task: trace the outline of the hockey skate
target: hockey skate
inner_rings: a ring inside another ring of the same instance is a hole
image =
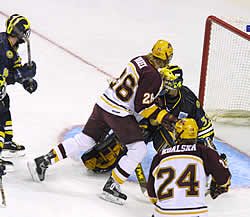
[[[48,154],[41,156],[37,158],[36,158],[32,161],[27,162],[27,166],[32,177],[34,181],[39,182],[44,181],[45,177],[45,173],[49,165],[51,165],[51,159],[55,158],[56,155],[52,152],[49,152]]]
[[[101,198],[107,201],[121,205],[123,205],[127,197],[125,194],[121,193],[120,186],[112,177],[113,176],[110,176],[103,189],[103,191],[100,195],[100,199]]]
[[[12,158],[21,157],[25,155],[25,147],[21,145],[16,144],[14,141],[8,141],[4,143],[4,146],[2,152],[2,157],[5,158]]]
[[[45,178],[45,173],[47,169],[49,164],[50,164],[50,160],[44,156],[42,156],[35,159],[34,160],[34,161],[27,162],[27,165],[30,173],[34,181],[39,182],[44,180]]]

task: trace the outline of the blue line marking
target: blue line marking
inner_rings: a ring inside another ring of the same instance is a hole
[[[229,146],[220,141],[216,139],[214,141],[215,145],[217,148],[219,153],[224,153],[227,155],[228,161],[228,165],[232,175],[231,183],[231,187],[250,187],[250,158]],[[141,163],[145,174],[146,178],[148,178],[149,170],[151,163],[152,160],[156,152],[153,147],[152,142],[150,142],[147,146],[147,154],[146,156]],[[76,134],[82,131],[82,127],[75,127],[65,133],[64,139],[70,138],[74,136]],[[137,179],[135,173],[133,173],[129,178],[129,180],[136,181],[137,181]],[[76,156],[80,158],[83,153],[84,152],[81,152]]]

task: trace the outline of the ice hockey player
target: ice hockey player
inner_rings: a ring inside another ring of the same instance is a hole
[[[17,14],[9,16],[6,22],[6,32],[1,32],[0,35],[0,154],[2,151],[2,157],[14,157],[23,156],[24,154],[25,147],[21,145],[16,144],[12,139],[13,138],[12,121],[10,110],[9,96],[6,92],[6,85],[15,84],[16,82],[21,84],[26,91],[32,93],[36,90],[37,86],[37,82],[33,78],[36,73],[36,64],[32,60],[32,65],[30,68],[27,63],[22,65],[20,57],[17,52],[19,45],[25,42],[24,37],[29,37],[30,33],[30,24],[28,20],[24,17]],[[9,161],[3,161],[7,167],[14,165]]]
[[[216,148],[213,143],[214,131],[211,120],[208,117],[195,94],[187,86],[183,85],[183,71],[179,66],[175,65],[171,65],[161,69],[160,73],[163,79],[164,87],[157,99],[157,104],[160,108],[165,109],[179,119],[186,118],[194,118],[198,126],[198,138],[199,142],[213,149],[217,149]],[[164,146],[171,146],[172,142],[168,139],[171,134],[171,127],[167,129],[164,126],[160,125],[153,120],[145,119],[140,122],[140,125],[147,136],[147,141],[153,140],[154,148],[158,151]]]
[[[213,149],[216,149],[213,143],[214,131],[211,120],[209,119],[196,96],[187,86],[183,85],[183,71],[178,65],[171,65],[164,68],[160,71],[164,84],[163,89],[156,100],[159,107],[167,110],[167,111],[180,119],[185,118],[194,118],[198,126],[198,141],[203,144]],[[118,151],[123,148],[123,144],[120,144],[119,139],[114,134],[110,134],[110,138],[106,139],[102,146],[98,145],[88,152],[83,154],[82,159],[86,167],[95,172],[105,172],[112,168],[112,163],[117,163],[116,156],[124,155],[126,152],[123,151],[119,152]],[[174,142],[172,137],[171,126],[164,126],[149,118],[145,118],[138,123],[143,133],[145,143],[152,141],[155,149],[158,153],[162,148],[172,146]],[[109,152],[115,148],[116,154]],[[103,146],[103,149],[99,148]]]
[[[135,113],[147,118],[150,117],[157,120],[160,124],[167,125],[178,120],[172,115],[165,110],[161,109],[153,102],[159,94],[162,88],[162,79],[158,70],[168,65],[173,55],[173,49],[170,43],[164,40],[160,40],[155,43],[151,52],[144,56],[140,56],[136,57],[130,61],[119,78],[111,82],[109,86],[97,101],[92,113],[82,132],[78,134],[73,138],[68,139],[52,149],[47,155],[36,158],[33,162],[28,162],[28,167],[34,180],[44,180],[44,176],[48,165],[70,156],[76,152],[89,150],[99,141],[105,138],[108,132],[112,129],[119,139],[127,148],[127,154],[121,157],[117,165],[112,171],[112,173],[103,188],[102,198],[109,201],[119,204],[123,204],[128,197],[120,191],[120,184],[124,183],[144,157],[146,153],[146,146],[142,132],[135,117]]]
[[[147,189],[149,197],[154,206],[153,217],[169,216],[184,217],[196,216],[203,217],[208,217],[208,208],[205,202],[206,182],[208,174],[213,176],[210,188],[210,194],[213,199],[217,198],[221,194],[229,190],[230,180],[231,175],[229,170],[223,159],[218,154],[216,151],[201,144],[197,143],[197,135],[198,127],[195,120],[190,118],[184,118],[177,122],[174,134],[176,145],[172,147],[164,149],[156,155],[153,159],[151,166],[147,185]]]

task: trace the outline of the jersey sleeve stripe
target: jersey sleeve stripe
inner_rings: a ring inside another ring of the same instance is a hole
[[[147,118],[157,110],[159,108],[154,104],[151,106],[146,108],[140,112],[138,113],[141,115],[146,118]]]
[[[139,76],[136,70],[134,65],[131,63],[129,63],[128,66],[130,66],[137,80],[136,83],[140,82],[139,81]]]
[[[154,169],[153,173],[152,173],[155,178],[158,170],[158,168],[159,166],[160,167],[161,164],[167,161],[175,159],[192,159],[198,162],[203,165],[203,161],[199,158],[194,156],[183,155],[180,155],[176,156],[168,157],[162,160],[159,164],[158,167],[157,167]]]
[[[122,108],[114,105],[112,102],[108,102],[102,95],[101,98],[105,103],[114,108],[120,110],[128,112],[130,112],[130,111]]]
[[[163,110],[159,112],[156,119],[157,122],[160,123],[162,122],[162,120],[164,117],[168,112],[165,110]]]

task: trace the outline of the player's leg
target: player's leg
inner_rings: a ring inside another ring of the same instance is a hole
[[[4,128],[5,124],[5,114],[4,116],[6,109],[5,105],[3,101],[0,101],[0,161],[4,164],[6,168],[6,172],[9,172],[14,170],[14,164],[10,161],[2,159],[3,156],[2,156],[4,144],[5,142],[5,132]]]
[[[126,154],[119,160],[118,164],[112,171],[112,173],[105,185],[103,189],[103,193],[101,194],[101,198],[119,204],[123,204],[127,197],[124,193],[121,192],[120,188],[120,184],[123,184],[134,171],[138,164],[142,161],[146,154],[146,146],[141,130],[138,125],[137,121],[135,120],[134,116],[120,117],[110,115],[106,115],[106,120],[120,140],[122,144],[126,144],[128,150]]]
[[[12,122],[11,113],[9,109],[10,107],[9,98],[8,93],[1,102],[1,121],[3,122],[5,137],[4,145],[2,155],[2,157],[9,158],[11,158],[23,156],[25,155],[25,147],[21,145],[19,145],[12,140],[13,139],[13,135]]]
[[[95,106],[91,115],[82,132],[79,133],[72,138],[69,138],[65,140],[58,145],[54,147],[50,150],[48,154],[35,158],[34,161],[28,162],[28,167],[30,171],[32,178],[36,181],[43,181],[45,178],[45,173],[49,165],[51,165],[69,157],[75,156],[75,154],[81,151],[86,151],[92,147],[96,144],[97,139],[101,137],[105,130],[102,128],[107,126],[102,124],[98,119],[98,113]],[[89,133],[89,129],[93,129]]]

